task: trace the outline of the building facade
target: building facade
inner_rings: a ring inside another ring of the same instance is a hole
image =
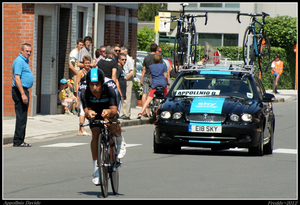
[[[241,18],[241,24],[238,23],[236,19],[237,13],[239,10],[242,13],[259,13],[264,12],[269,13],[271,17],[286,15],[293,17],[298,17],[298,7],[297,3],[279,3],[275,2],[267,3],[198,3],[194,2],[189,4],[185,9],[186,13],[195,14],[204,14],[207,10],[208,14],[208,22],[206,26],[204,24],[204,18],[198,18],[195,24],[197,32],[199,36],[199,44],[203,46],[205,41],[209,43],[213,46],[242,46],[244,33],[246,28],[249,24],[250,18],[242,16]],[[182,9],[180,3],[168,3],[167,10],[173,11],[177,11]],[[175,35],[174,31],[171,36]],[[176,32],[176,29],[173,30]]]
[[[34,78],[34,83],[30,93],[29,115],[44,114],[56,114],[57,110],[57,97],[58,83],[61,78],[69,78],[69,53],[75,48],[77,39],[87,36],[91,36],[93,40],[91,48],[93,57],[96,49],[103,45],[109,45],[120,44],[128,47],[130,55],[135,59],[137,48],[137,4],[103,4],[97,3],[75,4],[47,4],[3,3],[3,69],[2,73],[3,81],[3,115],[15,115],[14,108],[14,103],[11,96],[12,78],[12,64],[14,60],[19,54],[22,44],[26,42],[33,46],[33,52],[30,58],[30,64]]]

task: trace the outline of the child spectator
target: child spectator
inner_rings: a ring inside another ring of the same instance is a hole
[[[65,114],[73,114],[70,111],[70,109],[71,105],[73,109],[72,111],[74,114],[75,110],[75,101],[74,97],[68,97],[68,95],[65,89],[67,88],[67,80],[65,79],[61,79],[59,86],[59,100],[60,100],[62,105],[64,106]]]

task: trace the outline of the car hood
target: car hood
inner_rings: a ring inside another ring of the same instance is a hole
[[[164,102],[162,106],[162,110],[167,110],[172,112],[195,113],[207,113],[224,114],[237,113],[235,114],[248,113],[252,113],[257,106],[257,101],[249,99],[245,99],[229,97],[178,97],[174,98],[167,98],[165,102]]]

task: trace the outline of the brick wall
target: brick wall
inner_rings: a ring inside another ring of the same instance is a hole
[[[124,36],[125,28],[125,8],[121,7],[113,6],[105,6],[105,11],[106,17],[105,22],[105,26],[104,45],[110,45],[119,44],[123,46],[125,42]],[[137,42],[137,9],[129,9],[129,13],[128,36],[128,45],[126,45],[128,48],[128,54],[134,58],[136,60]]]
[[[13,62],[20,53],[21,45],[26,42],[33,45],[34,35],[34,4],[10,3],[3,3],[3,23],[2,27],[3,31],[3,85],[2,89],[3,93],[3,116],[11,116],[15,115],[14,106],[14,102],[12,99],[11,88],[12,90],[12,66]],[[29,63],[30,68],[32,69],[32,55],[31,55]],[[28,113],[30,114],[31,110],[31,106],[29,103],[29,108]],[[31,97],[31,88],[29,94]]]

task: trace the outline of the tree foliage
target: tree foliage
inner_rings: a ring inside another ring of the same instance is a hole
[[[289,48],[294,46],[297,42],[297,19],[292,17],[286,16],[277,16],[273,18],[269,17],[266,18],[264,27],[267,34],[269,38],[271,45],[271,46],[285,48]]]
[[[138,46],[137,45],[138,50],[143,51],[148,51],[150,50],[150,46],[153,42],[154,44],[155,33],[156,32],[152,29],[145,26],[143,29],[139,29],[137,32],[137,36]]]
[[[153,21],[155,20],[155,16],[158,15],[158,10],[161,9],[165,9],[167,8],[167,4],[165,3],[139,3],[138,6],[138,20],[141,21]]]

